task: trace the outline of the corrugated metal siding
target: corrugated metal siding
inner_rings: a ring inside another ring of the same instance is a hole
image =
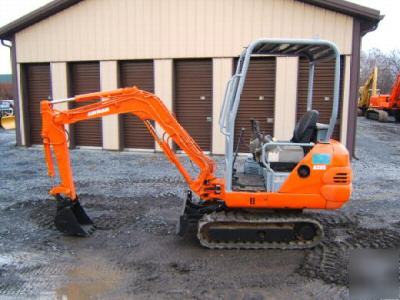
[[[97,60],[150,59],[166,58],[236,57],[251,40],[262,37],[312,38],[317,37],[335,42],[343,54],[350,54],[352,42],[352,17],[293,0],[134,0],[86,0],[77,4],[27,28],[16,34],[17,62]]]
[[[51,85],[51,79],[50,64],[28,64],[24,66],[24,75],[23,83],[26,94],[24,98],[27,104],[27,108],[29,125],[29,140],[30,144],[42,144],[41,131],[41,125],[40,102],[42,100],[52,96]]]
[[[78,63],[73,63],[69,64],[69,72],[70,92],[71,96],[76,95],[100,91],[100,70],[98,62],[82,62]],[[73,143],[78,146],[93,146],[102,147],[102,124],[101,119],[93,119],[91,120],[82,121],[72,125],[73,137]],[[79,103],[73,102],[73,106],[74,108],[97,102],[95,101],[89,101],[87,102]]]
[[[334,79],[334,61],[330,61],[328,62],[322,62],[318,64],[315,69],[315,74],[313,94],[313,109],[319,110],[319,122],[328,124],[329,122],[332,110],[333,91]],[[308,59],[301,58],[299,62],[297,109],[297,121],[306,112],[307,108],[308,75],[309,69]],[[340,140],[340,133],[343,99],[343,89],[344,67],[344,55],[341,58],[341,69],[340,84],[338,117],[334,132],[332,137],[337,140]],[[326,96],[329,101],[325,100]]]
[[[154,92],[154,70],[153,61],[121,61],[119,65],[120,86],[123,87],[137,86],[139,88],[150,92]],[[154,139],[148,131],[142,120],[131,114],[124,114],[122,117],[122,129],[123,148],[130,148],[154,149]]]
[[[235,150],[241,130],[241,128],[245,128],[241,141],[239,152],[249,152],[249,143],[252,136],[251,131],[251,125],[250,120],[253,119],[260,121],[260,126],[263,133],[273,136],[274,130],[275,91],[276,65],[276,58],[253,58],[250,63],[236,118],[235,129]],[[236,67],[237,60],[235,60],[235,69]]]
[[[212,59],[202,59],[200,60],[181,60],[175,61],[174,76],[175,82],[174,111],[179,122],[183,126],[199,145],[203,151],[210,151],[212,138]]]

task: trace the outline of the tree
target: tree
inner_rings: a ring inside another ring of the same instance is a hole
[[[8,84],[0,84],[0,100],[3,99],[13,99],[13,97],[12,84],[6,83]]]
[[[390,93],[393,84],[397,76],[400,72],[400,51],[396,49],[386,53],[383,52],[379,49],[374,48],[366,52],[364,50],[361,54],[360,69],[360,85],[364,84],[367,79],[375,66],[379,67],[378,68],[378,83],[377,81],[378,88],[382,94],[386,94]]]

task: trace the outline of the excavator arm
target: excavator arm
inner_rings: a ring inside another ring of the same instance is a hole
[[[151,93],[133,87],[109,91],[79,95],[69,99],[52,101],[41,100],[42,128],[42,134],[46,164],[48,168],[48,176],[55,177],[55,170],[52,156],[53,152],[57,164],[60,178],[60,184],[51,188],[50,193],[63,202],[60,209],[60,213],[67,208],[73,210],[76,201],[79,206],[79,213],[74,213],[78,220],[81,213],[87,217],[79,203],[75,188],[69,154],[67,134],[65,125],[85,120],[103,117],[108,115],[128,113],[135,115],[142,120],[167,157],[177,168],[188,184],[191,190],[203,200],[212,200],[221,199],[224,184],[223,180],[214,176],[215,162],[205,155],[197,144],[169,111],[158,97]],[[187,155],[190,160],[199,167],[197,177],[193,178],[180,161],[178,157],[171,148],[170,141],[175,142]],[[99,99],[101,101],[65,111],[54,109],[54,104],[64,101],[75,102],[85,102]],[[162,135],[157,132],[151,121],[157,123],[163,131]]]
[[[396,80],[393,85],[391,91],[389,99],[390,107],[393,107],[400,108],[400,74],[398,74]]]
[[[174,164],[185,179],[189,186],[191,191],[195,192],[206,204],[208,199],[211,207],[215,201],[222,199],[224,192],[224,180],[214,176],[215,163],[203,153],[197,144],[169,111],[158,97],[151,93],[133,87],[109,91],[80,95],[67,99],[52,101],[44,100],[40,102],[42,118],[42,135],[46,162],[49,176],[54,177],[56,173],[53,160],[53,153],[57,165],[60,178],[60,183],[52,188],[49,193],[57,199],[57,211],[55,219],[55,224],[58,230],[69,235],[88,236],[94,231],[94,224],[80,204],[75,189],[68,147],[68,135],[65,129],[65,124],[72,124],[84,120],[93,119],[115,114],[131,113],[143,121],[147,128],[169,160]],[[188,157],[199,169],[197,176],[192,176],[185,168],[169,145],[173,141],[186,153]],[[63,102],[85,102],[94,100],[100,101],[77,108],[61,111],[54,108],[55,104]],[[153,120],[163,131],[160,135],[152,124]]]
[[[364,85],[360,87],[359,91],[359,95],[358,104],[359,109],[366,109],[369,105],[369,101],[371,96],[376,96],[377,92],[378,69],[379,68],[375,67],[374,67],[370,75],[366,81],[365,81]]]
[[[368,106],[366,112],[366,117],[370,119],[376,120],[380,122],[388,122],[390,117],[394,117],[396,121],[400,121],[400,74],[398,74],[396,79],[392,87],[390,94],[382,94],[376,95],[371,96],[368,102]]]

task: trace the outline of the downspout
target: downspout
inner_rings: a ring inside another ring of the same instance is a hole
[[[369,29],[361,31],[360,34],[361,38],[368,33],[376,30],[378,26],[379,22],[378,24],[376,24],[372,27]],[[380,20],[381,20],[385,17],[383,16],[382,15]]]
[[[0,40],[1,41],[1,45],[6,47],[9,48],[10,52],[11,63],[12,77],[13,88],[14,108],[14,112],[16,119],[16,145],[21,147],[22,143],[20,123],[20,108],[18,85],[17,71],[16,56],[15,44],[14,35],[10,38],[4,39],[4,38]],[[10,43],[6,43],[7,40]]]
[[[4,42],[6,41],[2,39],[1,42],[2,45],[9,48],[11,52],[12,44],[10,45],[8,45]],[[10,41],[9,41],[10,43],[12,42]]]

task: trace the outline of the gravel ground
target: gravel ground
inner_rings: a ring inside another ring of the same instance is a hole
[[[315,216],[324,224],[326,235],[321,245],[311,250],[282,251],[210,250],[201,248],[193,232],[181,239],[173,233],[186,187],[180,175],[161,154],[151,154],[89,150],[71,150],[77,189],[83,205],[99,228],[90,238],[65,237],[56,232],[52,223],[56,203],[46,194],[50,186],[40,148],[15,148],[14,132],[0,131],[0,298],[78,299],[94,298],[99,299],[179,299],[184,298],[211,299],[340,299],[348,297],[348,282],[347,269],[349,252],[357,248],[394,248],[400,245],[400,208],[398,183],[400,176],[398,165],[400,154],[400,124],[385,124],[359,119],[357,142],[357,160],[353,160],[354,177],[354,191],[351,202],[338,212],[315,212]],[[223,157],[214,157],[221,171]],[[191,166],[186,160],[185,165],[191,170]]]

